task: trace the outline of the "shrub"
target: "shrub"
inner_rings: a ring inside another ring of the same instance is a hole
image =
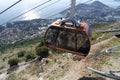
[[[18,52],[18,57],[23,57],[26,52],[25,51],[22,51]]]
[[[48,56],[49,54],[49,49],[47,47],[43,46],[41,47],[37,47],[36,50],[36,54],[41,57],[43,58]]]
[[[94,40],[98,38],[100,36],[96,33],[93,33],[91,38],[93,39],[91,40]]]
[[[25,54],[26,60],[27,61],[35,58],[35,54],[30,52],[28,52]]]
[[[18,65],[19,59],[17,58],[11,58],[13,59],[9,59],[8,63],[10,66],[11,67],[15,65]]]

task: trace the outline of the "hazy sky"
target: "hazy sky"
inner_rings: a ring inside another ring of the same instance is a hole
[[[38,18],[42,17],[40,18],[46,18],[50,16],[63,10],[64,9],[69,7],[70,5],[70,1],[72,0],[51,0],[51,1],[40,7],[36,9],[35,10],[25,14],[26,15],[24,15],[18,18],[21,19],[26,20],[31,19]],[[36,6],[43,3],[43,2],[50,1],[48,0],[22,0],[22,1],[13,7],[11,8],[7,11],[0,15],[0,24],[6,23],[6,22],[15,17]],[[2,11],[11,5],[18,1],[19,0],[0,0],[0,12]],[[103,3],[108,5],[108,6],[116,8],[118,6],[120,6],[120,0],[98,0],[102,2],[103,2]],[[76,0],[76,2],[77,4],[82,3],[90,0]],[[53,3],[57,1],[60,1],[58,2],[57,3],[46,8],[43,7],[46,7],[47,5],[51,5],[49,4]],[[92,0],[94,1],[96,0]],[[45,9],[42,9],[43,8]]]

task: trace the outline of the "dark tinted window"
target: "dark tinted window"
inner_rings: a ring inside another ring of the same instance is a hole
[[[53,45],[60,48],[76,52],[81,52],[87,54],[88,54],[88,53],[90,49],[90,44],[89,39],[85,33],[83,32],[79,32],[81,31],[74,30],[63,28],[50,27],[47,32],[46,34],[45,41],[46,42],[51,45]]]

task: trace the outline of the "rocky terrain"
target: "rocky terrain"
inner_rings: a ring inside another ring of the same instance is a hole
[[[35,58],[35,59],[25,62],[23,57],[22,60],[19,64],[19,66],[14,68],[9,68],[9,66],[7,63],[8,60],[13,57],[16,57],[18,52],[22,50],[22,51],[25,50],[35,53],[35,47],[40,43],[32,44],[27,46],[23,46],[21,47],[8,50],[5,53],[7,54],[3,54],[0,56],[1,58],[0,63],[3,65],[0,65],[1,69],[0,80],[39,80],[78,80],[99,80],[97,79],[104,80],[112,80],[112,79],[104,77],[94,73],[93,72],[86,69],[87,66],[91,67],[98,70],[106,72],[109,72],[109,70],[119,70],[119,65],[120,67],[119,61],[119,57],[120,55],[115,53],[110,53],[104,54],[104,53],[92,59],[89,59],[89,57],[98,53],[102,50],[104,50],[108,48],[113,46],[120,45],[120,39],[114,36],[114,31],[113,33],[99,33],[92,41],[91,51],[87,57],[83,59],[82,57],[74,54],[52,50],[50,48],[50,55],[46,58],[44,58],[40,61]],[[106,26],[102,26],[98,28],[93,28],[93,35],[97,33],[95,31],[102,29],[100,30],[115,29],[113,28],[119,29],[120,24],[119,23],[119,22],[114,23],[114,24]],[[99,40],[97,39],[103,35],[104,34],[104,36],[100,39]],[[114,27],[114,28],[112,27],[113,25]],[[118,52],[120,50],[119,48]],[[117,33],[119,33],[118,31]],[[92,37],[93,39],[93,36]]]

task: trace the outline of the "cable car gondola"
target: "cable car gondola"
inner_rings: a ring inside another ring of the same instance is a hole
[[[78,23],[75,19],[60,19],[62,20],[58,20],[54,22],[53,22],[47,30],[45,34],[44,41],[46,46],[52,48],[65,51],[81,55],[82,56],[87,56],[90,50],[90,45],[89,32],[90,34],[89,29],[89,27],[87,23],[83,22]]]

